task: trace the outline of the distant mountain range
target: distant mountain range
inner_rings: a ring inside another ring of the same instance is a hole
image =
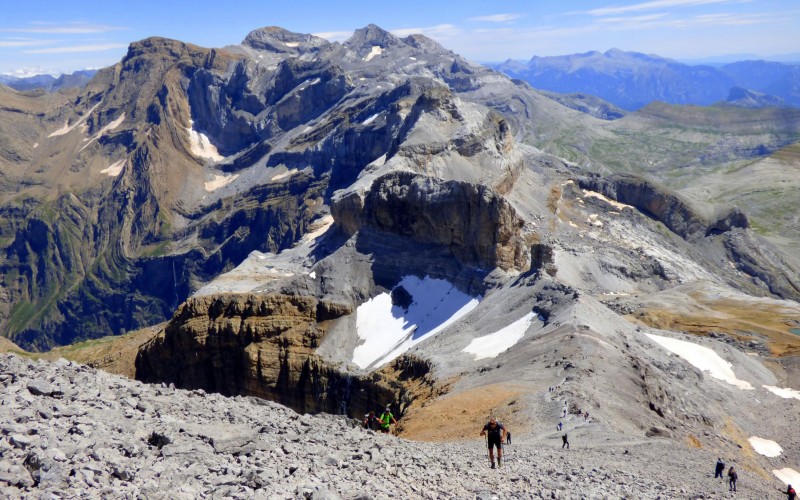
[[[603,53],[596,51],[562,56],[534,57],[528,62],[509,60],[493,67],[512,77],[526,81],[535,88],[552,92],[591,94],[629,111],[638,109],[653,101],[661,101],[672,104],[708,105],[726,102],[735,105],[742,103],[747,106],[800,106],[800,64],[773,62],[760,60],[735,62],[718,67],[703,65],[689,65],[657,56],[612,49]],[[750,92],[748,99],[742,99],[743,92]]]
[[[63,88],[76,87],[83,87],[97,72],[97,70],[82,70],[67,74],[63,74],[57,77],[48,74],[29,76],[31,77],[18,77],[7,75],[0,75],[0,84],[7,86],[19,91],[32,90],[38,88],[42,88],[46,90],[53,91]]]

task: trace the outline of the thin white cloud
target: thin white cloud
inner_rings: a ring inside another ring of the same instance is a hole
[[[402,37],[408,36],[414,34],[421,34],[432,38],[445,39],[456,36],[462,33],[462,30],[452,24],[440,24],[436,26],[395,29],[388,30],[394,35]]]
[[[743,0],[655,0],[636,4],[621,6],[611,6],[594,9],[584,12],[593,16],[602,16],[620,14],[650,10],[678,7],[698,6],[703,5],[727,3],[741,3]]]
[[[513,13],[506,13],[504,14],[498,14],[482,16],[471,17],[467,19],[468,21],[487,22],[496,22],[500,23],[505,22],[509,22],[518,19],[523,16],[521,14]]]
[[[12,40],[6,39],[4,40],[0,40],[0,48],[27,47],[47,45],[54,43],[53,41],[45,40]]]
[[[326,39],[332,42],[335,41],[343,41],[353,35],[353,30],[348,31],[330,31],[314,33],[311,35]]]
[[[609,17],[599,18],[594,22],[601,23],[627,24],[634,23],[650,22],[667,16],[663,12],[658,14],[654,14],[638,16]]]
[[[105,33],[114,31],[125,30],[126,28],[118,26],[95,24],[79,22],[62,24],[48,23],[42,23],[31,23],[32,25],[28,27],[8,28],[0,28],[0,32],[17,33],[57,34],[92,34]]]
[[[108,43],[106,44],[83,45],[77,46],[53,47],[40,49],[26,50],[22,52],[29,54],[48,54],[71,53],[78,53],[97,52],[128,47],[128,44],[112,43]]]
[[[47,69],[43,67],[39,66],[33,67],[26,67],[14,69],[15,70],[0,73],[0,75],[7,76],[12,76],[18,78],[24,78],[34,76],[47,74],[51,75],[55,77],[59,76],[62,72],[55,70],[51,69]]]

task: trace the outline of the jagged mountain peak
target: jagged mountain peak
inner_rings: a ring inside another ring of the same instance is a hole
[[[422,34],[413,34],[401,39],[406,44],[418,49],[430,52],[450,52],[436,41]]]
[[[362,48],[370,48],[374,46],[378,46],[384,49],[402,43],[400,39],[389,32],[374,24],[370,24],[365,27],[355,30],[352,36],[344,42],[344,46],[352,50],[358,50]]]
[[[313,51],[330,44],[326,39],[309,34],[299,33],[293,32],[277,26],[269,26],[251,31],[245,38],[241,44],[259,50],[265,50],[273,52],[286,53],[293,53]]]

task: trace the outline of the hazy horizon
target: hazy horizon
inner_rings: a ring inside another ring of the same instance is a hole
[[[506,1],[498,8],[477,0],[437,3],[408,0],[401,8],[357,0],[344,7],[314,0],[291,4],[246,0],[223,6],[213,2],[186,3],[173,0],[144,0],[134,5],[93,0],[59,3],[31,0],[6,11],[0,26],[0,73],[18,76],[68,73],[84,69],[95,69],[115,64],[124,56],[130,43],[152,36],[161,36],[208,47],[220,47],[240,43],[249,31],[266,26],[279,26],[294,31],[315,34],[333,41],[344,41],[354,30],[373,23],[401,37],[415,32],[431,37],[449,49],[475,62],[500,62],[508,59],[527,60],[534,56],[550,56],[614,49],[657,55],[682,62],[705,61],[731,62],[736,57],[789,61],[800,59],[800,12],[777,0],[700,0],[602,1],[577,0],[569,3]]]

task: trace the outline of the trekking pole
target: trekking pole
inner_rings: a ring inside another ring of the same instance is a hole
[[[488,432],[485,439],[485,447],[484,445],[487,455],[487,459],[490,463],[491,462],[488,445]]]

